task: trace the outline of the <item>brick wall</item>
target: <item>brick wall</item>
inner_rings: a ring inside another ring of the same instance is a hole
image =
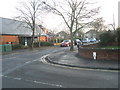
[[[98,47],[100,45],[97,43],[94,44],[86,45],[81,46],[83,47],[94,48]]]
[[[18,36],[10,35],[0,35],[0,42],[1,40],[0,44],[7,44],[11,42],[13,44],[18,44],[19,42]]]
[[[118,60],[118,56],[120,56],[120,49],[99,49],[95,48],[97,49],[93,48],[79,48],[79,55],[84,58],[93,59],[93,52],[96,52],[97,57],[95,58],[98,60]]]

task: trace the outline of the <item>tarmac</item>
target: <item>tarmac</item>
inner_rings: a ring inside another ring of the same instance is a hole
[[[70,49],[66,50],[63,50],[65,51],[50,54],[45,58],[48,63],[50,63],[60,65],[71,67],[83,68],[94,69],[98,69],[113,70],[120,70],[119,63],[119,61],[117,60],[99,60],[89,59],[83,58],[78,55],[78,51],[77,47],[73,48],[76,50],[73,51],[68,50]],[[19,52],[19,53],[21,52],[22,53],[23,51],[26,52],[31,50],[27,49],[23,49],[21,50],[13,50],[12,52],[4,53],[6,54]],[[34,49],[36,50],[32,50],[32,51],[41,50],[39,49]],[[44,48],[40,48],[43,49],[47,47],[42,47]]]
[[[78,51],[76,47],[75,50],[76,51],[69,51],[69,50],[57,53],[50,54],[50,55],[46,57],[46,61],[49,63],[61,65],[70,67],[85,68],[94,69],[98,69],[113,70],[120,70],[120,69],[119,65],[118,60],[100,60],[88,59],[82,58],[78,55]]]

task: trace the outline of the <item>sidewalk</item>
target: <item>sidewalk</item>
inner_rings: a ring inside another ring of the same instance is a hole
[[[77,50],[72,52],[68,51],[62,52],[52,54],[47,57],[47,61],[51,63],[62,65],[66,66],[75,67],[84,68],[97,69],[101,69],[114,70],[118,70],[118,61],[116,60],[117,61],[103,60],[93,60],[95,59],[92,60],[88,59],[80,58],[78,54],[78,51]]]

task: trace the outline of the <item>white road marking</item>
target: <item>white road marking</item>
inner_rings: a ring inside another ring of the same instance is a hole
[[[47,60],[46,62],[45,57],[49,56],[49,54],[47,55],[45,55],[41,57],[40,61],[44,62],[42,63],[47,63]]]
[[[28,62],[24,62],[26,63],[30,63],[32,61],[26,61]]]
[[[34,62],[39,60],[40,59],[36,59],[34,60],[32,61]]]
[[[15,78],[13,79],[19,80],[23,79],[21,78]]]
[[[6,76],[2,76],[4,77],[13,79],[18,80],[22,80],[35,83],[38,84],[42,84],[52,86],[59,87],[63,87],[63,86],[59,84],[55,84],[44,82],[33,80],[24,79],[16,77]]]
[[[34,83],[38,83],[47,85],[59,87],[64,87],[62,85],[54,84],[42,82],[37,81],[33,81]]]

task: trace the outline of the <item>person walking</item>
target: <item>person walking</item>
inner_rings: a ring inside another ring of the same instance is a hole
[[[79,48],[82,44],[81,40],[80,42],[77,42],[77,47],[79,50]]]

